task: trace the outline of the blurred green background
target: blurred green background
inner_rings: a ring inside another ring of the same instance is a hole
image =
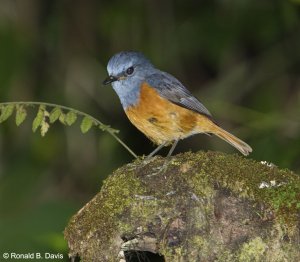
[[[300,174],[300,0],[287,1],[213,0],[209,1],[151,0],[106,1],[28,0],[0,0],[0,92],[1,102],[12,101],[43,101],[61,104],[85,111],[120,131],[119,136],[139,155],[146,154],[154,149],[153,145],[129,123],[112,88],[101,84],[106,75],[106,63],[113,54],[122,50],[138,50],[144,52],[157,67],[176,76],[203,102],[222,126],[249,143],[255,149],[250,158],[269,161],[283,168],[289,168]],[[38,133],[32,133],[31,126],[35,109],[28,118],[18,129],[12,117],[0,126],[0,252],[41,252],[64,253],[66,262],[67,247],[62,232],[70,217],[86,203],[100,189],[102,181],[116,168],[132,160],[131,155],[108,134],[95,129],[84,135],[80,132],[79,123],[71,127],[64,127],[56,122],[43,139]],[[230,153],[237,152],[218,138],[199,135],[180,142],[175,152],[206,150],[218,150]]]

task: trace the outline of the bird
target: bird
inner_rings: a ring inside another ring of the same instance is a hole
[[[233,146],[245,156],[252,152],[252,148],[246,143],[219,126],[205,106],[177,79],[169,73],[157,69],[143,53],[136,51],[122,51],[112,56],[108,62],[107,67],[108,77],[103,81],[103,85],[111,84],[119,98],[126,115],[133,125],[148,137],[158,147],[147,156],[152,157],[165,146],[171,146],[167,156],[171,156],[179,140],[184,139],[193,135],[202,133],[210,135],[215,135]]]

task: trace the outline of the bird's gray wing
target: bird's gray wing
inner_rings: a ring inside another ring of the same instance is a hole
[[[182,107],[192,110],[196,112],[208,116],[211,120],[212,118],[210,113],[202,103],[197,99],[185,88],[181,82],[171,75],[165,72],[158,71],[146,77],[146,81],[151,87],[155,88],[158,92],[163,98],[167,99],[173,103]]]

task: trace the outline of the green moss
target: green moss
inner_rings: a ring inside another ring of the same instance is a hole
[[[241,249],[239,257],[239,261],[248,262],[257,262],[264,261],[264,254],[267,248],[267,246],[264,242],[260,237],[257,237],[244,244]]]
[[[141,194],[146,190],[142,186],[139,180],[131,173],[118,173],[118,172],[108,180],[104,181],[102,194],[105,196],[105,200],[103,203],[103,208],[113,217],[123,212],[125,208],[131,204],[133,199],[135,195]]]
[[[218,256],[215,261],[224,262],[238,262],[236,255],[232,252],[228,250],[222,250],[218,255]]]
[[[243,157],[239,155],[228,155],[216,152],[199,152],[196,156],[188,153],[179,156],[182,164],[188,160],[193,169],[198,169],[198,179],[202,182],[203,177],[205,180],[209,178],[208,184],[212,182],[216,182],[220,185],[231,190],[239,196],[268,204],[273,210],[278,218],[283,220],[290,225],[297,223],[300,210],[300,181],[299,176],[288,170],[281,170],[274,166],[270,167],[261,163]],[[274,180],[277,186],[272,186],[268,188],[259,188],[261,183],[265,182],[271,185]],[[204,189],[203,185],[198,183],[198,187],[200,192]],[[192,178],[194,184],[196,179]]]
[[[201,262],[202,260],[204,261],[208,259],[206,258],[209,258],[211,254],[211,243],[209,243],[208,239],[203,237],[199,235],[196,235],[192,237],[190,242],[195,248],[196,246],[195,250],[201,250]]]
[[[123,173],[122,169],[115,171],[115,174],[104,182],[101,192],[86,205],[83,210],[79,211],[71,220],[68,226],[65,230],[65,237],[68,239],[71,255],[76,255],[76,253],[84,254],[86,261],[90,259],[89,254],[95,254],[99,253],[100,257],[102,252],[99,248],[99,242],[102,243],[104,248],[109,246],[112,242],[114,235],[118,230],[118,216],[122,214],[126,208],[130,206],[135,195],[142,194],[144,191],[143,185],[135,177],[132,172]],[[80,236],[86,243],[86,245],[81,245]]]

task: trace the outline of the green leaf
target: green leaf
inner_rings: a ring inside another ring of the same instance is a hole
[[[53,123],[58,120],[61,114],[62,114],[62,110],[58,107],[55,107],[51,112],[49,116],[50,123]]]
[[[66,124],[65,120],[66,116],[64,113],[60,113],[62,114],[59,116],[59,121],[63,124],[65,125]]]
[[[80,126],[82,133],[84,133],[88,132],[91,127],[92,127],[93,123],[93,119],[89,118],[91,117],[85,116],[82,121]]]
[[[40,133],[41,131],[41,136],[44,137],[47,132],[48,131],[50,126],[48,122],[43,119],[42,124],[41,122],[41,126]]]
[[[75,112],[71,111],[69,111],[66,115],[65,117],[65,121],[67,125],[71,126],[76,120],[77,118],[77,114]]]
[[[44,105],[40,105],[37,115],[33,121],[32,128],[32,129],[34,133],[37,129],[42,123],[44,119],[44,115],[45,107]]]
[[[1,123],[8,119],[12,114],[14,110],[14,106],[13,104],[9,104],[5,106],[2,106],[1,108],[0,123]]]
[[[17,105],[16,109],[16,113],[15,120],[17,126],[18,126],[26,119],[27,113],[23,105]]]

